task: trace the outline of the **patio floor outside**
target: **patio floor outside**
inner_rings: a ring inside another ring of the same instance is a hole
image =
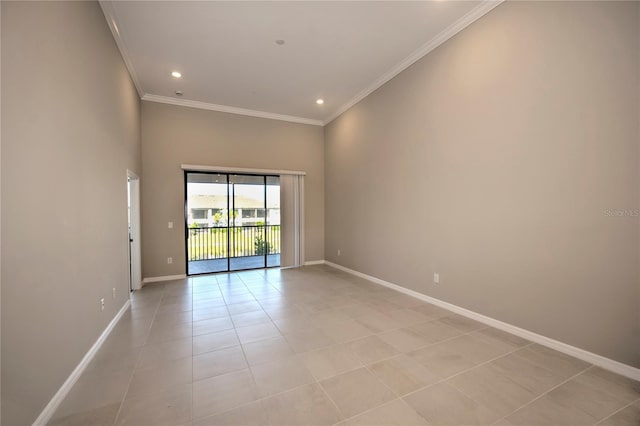
[[[264,255],[257,256],[231,257],[228,265],[228,258],[192,261],[188,262],[188,275],[193,275],[220,272],[226,272],[228,267],[231,271],[261,268],[265,267],[264,261],[265,257]],[[267,256],[267,267],[275,267],[280,266],[280,254],[272,254]]]

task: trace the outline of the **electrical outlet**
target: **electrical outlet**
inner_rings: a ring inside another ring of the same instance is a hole
[[[105,307],[105,300],[106,299],[102,298],[100,300],[101,307],[101,311],[104,311]]]
[[[337,255],[340,256],[341,256],[341,251],[339,248],[337,251]]]
[[[169,221],[168,224],[168,229],[173,229],[174,225],[172,221]]]
[[[167,260],[167,264],[172,264],[173,260],[172,257],[168,257]]]
[[[114,288],[116,287],[112,288],[112,298],[115,299],[116,297],[116,288]]]
[[[441,281],[440,280],[439,273],[434,273],[433,278],[433,282],[437,284]]]

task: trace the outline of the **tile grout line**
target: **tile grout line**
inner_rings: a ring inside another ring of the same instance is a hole
[[[192,335],[192,352],[191,356],[192,362],[191,386],[191,390],[189,424],[193,423],[194,417],[194,385],[195,383],[193,375],[193,363],[195,356],[194,338],[193,333],[193,323],[197,321],[194,320],[194,311],[193,307],[194,297],[193,288],[191,289],[192,309],[191,313]],[[217,278],[214,274],[215,286],[220,294],[222,299],[225,304],[224,306],[228,315],[228,311],[226,308],[226,301],[219,287],[219,283]],[[191,278],[191,282],[193,283],[193,279]]]
[[[612,413],[604,418],[595,423],[594,426],[601,425],[604,421],[609,419],[626,409],[640,402],[640,398],[637,399],[632,401]]]
[[[506,420],[510,416],[524,408],[539,400],[547,395],[551,392],[575,378],[581,375],[594,367],[595,366],[590,364],[589,366],[575,374],[569,377],[565,380],[552,387],[546,391],[534,398],[530,401],[520,406],[506,415],[496,420],[494,423],[496,423],[502,420]]]
[[[200,418],[201,419],[209,417],[217,416],[236,409],[245,405],[252,404],[250,403],[260,402],[261,404],[268,399],[281,395],[285,393],[299,389],[313,384],[317,384],[328,399],[336,409],[338,414],[344,417],[344,415],[333,400],[327,393],[323,386],[318,380],[305,366],[305,368],[309,374],[313,379],[313,383],[308,383],[289,389],[259,398],[251,402],[244,404],[242,404],[229,410]],[[245,357],[245,361],[252,377],[253,382],[257,390],[257,383],[256,383],[252,367],[247,358],[244,349],[244,347],[237,334],[236,329],[234,325],[234,331],[238,340],[240,344],[239,345],[241,348]],[[297,358],[301,355],[305,353],[312,352],[317,350],[321,350],[327,347],[332,347],[329,345],[321,348],[316,348],[312,350],[298,353],[294,351],[294,355],[291,355]],[[357,361],[362,365],[350,371],[364,367],[367,367],[359,360]],[[282,331],[278,329],[280,333],[282,338],[288,343]],[[271,425],[271,420],[267,411],[266,416]],[[265,312],[272,322],[274,321],[269,314]],[[346,372],[342,372],[330,377],[334,377],[337,375],[345,373]],[[270,339],[262,339],[256,342],[268,340]],[[334,344],[339,344],[339,343],[334,341]],[[193,417],[191,421],[200,419],[193,419]],[[266,408],[262,405],[263,410]],[[344,418],[339,421],[345,420]],[[258,303],[262,306],[259,302]]]
[[[402,396],[397,393],[378,377],[368,366],[358,359],[359,366],[350,370],[340,372],[329,377],[322,379],[323,381],[364,367],[368,373],[372,375],[377,381],[381,383],[396,397],[392,399],[348,418],[341,419],[340,422],[346,421],[362,415],[399,399],[406,405],[412,407],[403,399],[426,388],[449,381],[451,379],[499,359],[505,357],[521,350],[529,348],[534,345],[533,341],[523,346],[515,348],[496,357],[472,366],[448,377],[442,379]],[[336,409],[338,414],[344,416],[335,402],[323,387],[316,375],[310,374],[313,381],[288,389],[273,394],[260,397],[253,401],[241,404],[230,409],[199,418],[199,419],[216,416],[238,409],[240,407],[259,402],[268,422],[272,423],[264,404],[268,399],[312,385],[319,385],[324,395],[333,405]],[[438,318],[426,318],[422,321],[407,325],[403,325],[384,331],[374,332],[368,336],[360,337],[344,342],[339,342],[331,338],[329,339],[334,343],[302,352],[295,352],[292,356],[302,363],[306,371],[311,373],[301,360],[301,356],[305,354],[325,349],[337,345],[345,345],[359,340],[389,332],[406,329],[416,324],[433,322],[448,317],[446,316]],[[461,334],[433,343],[425,345],[411,351],[412,352],[427,348],[436,346],[455,339],[470,335],[476,338],[484,344],[493,346],[490,337],[477,332],[485,329],[492,328],[487,326],[465,332],[459,328],[446,324],[451,327],[456,328]],[[336,312],[342,307],[327,305],[330,308],[315,310],[309,307],[313,305],[312,300],[308,301],[303,298],[293,297],[297,301],[292,304],[300,309],[306,316],[311,316],[325,312],[330,314],[332,310]],[[495,421],[498,422],[527,406],[544,397],[554,390],[593,368],[593,364],[588,367],[547,390],[510,413]],[[265,307],[252,291],[252,287],[257,294],[261,294],[259,288],[258,280],[251,280],[251,283],[255,285],[249,288],[241,276],[237,284],[241,283],[258,304],[269,319],[272,324],[276,325],[271,315],[265,309]],[[154,311],[151,323],[145,338],[145,346],[151,330],[156,320],[163,301],[167,298],[172,296],[173,292],[168,292],[168,287],[163,287],[159,302]],[[129,379],[125,395],[120,403],[114,422],[116,424],[122,413],[124,402],[129,393],[132,380],[141,359],[141,352],[134,365],[134,369]],[[233,322],[233,328],[235,336],[238,340],[238,344],[241,348],[247,369],[251,375],[253,383],[257,390],[257,385],[252,366],[248,360],[244,346],[240,340],[235,322]],[[192,358],[191,381],[192,398],[191,399],[191,420],[194,421],[193,412],[194,402],[193,398],[194,378],[193,359],[195,356],[193,352],[194,346],[194,339],[198,336],[193,336],[194,310],[191,310],[192,346]],[[343,287],[339,287],[340,295],[344,297],[351,295],[355,295],[366,288],[355,283],[346,283],[343,291]],[[380,310],[374,305],[364,302],[363,305],[375,310],[378,314],[386,316],[385,312],[389,310],[400,310],[413,309],[399,305],[397,308],[392,308]],[[228,316],[231,317],[228,310],[229,304],[227,300],[229,296],[225,297],[225,293],[221,291],[220,283],[216,277],[215,281],[222,298]],[[621,411],[639,401],[639,399],[631,402],[597,422],[597,425]],[[377,360],[369,365],[392,359],[401,355],[409,356],[407,352],[400,351],[399,353]],[[468,395],[453,384],[448,384],[458,391],[480,406],[485,406]],[[270,286],[282,296],[285,293],[268,282],[267,277],[264,277],[264,284]],[[535,362],[518,356],[529,364],[532,364],[549,371],[546,367]],[[286,290],[290,290],[289,286],[282,286],[289,281],[281,282],[278,285]],[[288,343],[285,334],[276,326],[279,331],[280,336]],[[194,296],[193,289],[191,289],[191,294],[192,304],[194,301]],[[229,374],[240,370],[234,370],[223,374]],[[269,340],[265,338],[255,342]],[[321,295],[313,293],[314,296],[320,297]],[[247,328],[256,324],[248,324]],[[272,297],[265,297],[264,299],[269,299]],[[218,349],[208,352],[214,352],[220,349]],[[354,320],[357,318],[349,317]],[[273,296],[274,299],[279,296]]]
[[[192,309],[191,314],[191,325],[192,330],[191,351],[191,362],[192,366],[191,383],[190,413],[189,414],[189,423],[193,423],[194,403],[194,391],[193,368],[193,363],[195,355],[194,339],[193,332],[194,315],[193,304],[194,300],[193,285],[193,280],[189,279],[192,285],[191,292]],[[215,278],[216,286],[219,292],[217,277]]]
[[[245,362],[250,375],[256,390],[259,394],[258,385],[256,381],[254,373],[244,348],[244,345],[240,339],[234,322],[234,330],[244,356]],[[269,398],[278,394],[266,396],[258,398],[254,401],[239,406],[232,409],[232,410],[236,409],[245,405],[252,404],[259,402],[262,411],[266,419],[269,423],[269,425],[273,425],[271,417],[265,407],[264,402]],[[266,314],[270,321],[282,336],[282,334],[278,328],[273,321],[271,317],[264,309],[264,307],[249,288],[240,276],[240,279],[247,290],[251,295],[264,313]],[[270,339],[262,339],[255,342],[247,342],[246,344],[259,342],[262,341]],[[276,291],[280,292],[277,288]],[[289,390],[281,392],[283,393]],[[217,413],[213,415],[218,415]],[[307,384],[300,386],[301,387]],[[271,286],[270,284],[267,285]],[[265,279],[266,282],[266,276]]]
[[[344,374],[364,368],[380,383],[395,396],[395,398],[356,414],[350,417],[346,417],[336,424],[353,419],[394,401],[400,400],[414,411],[414,409],[404,401],[404,397],[440,383],[444,382],[454,375],[428,385],[423,386],[416,390],[404,395],[400,395],[392,389],[373,372],[369,367],[369,366],[377,363],[384,362],[402,355],[412,358],[407,353],[401,352],[391,356],[382,358],[367,364],[364,363],[358,359],[357,360],[361,365],[358,367],[344,371],[338,373],[323,379],[323,381]],[[415,349],[416,351],[425,348],[434,346],[447,341],[452,340],[471,333],[487,328],[486,326],[480,329],[474,330],[431,344]],[[370,337],[372,336],[367,336],[363,338],[358,338],[340,344],[343,345]],[[371,335],[376,336],[379,334],[397,330],[399,329],[395,329],[391,330],[385,331]],[[518,348],[501,356],[505,356],[522,348]],[[470,370],[483,364],[479,364],[467,370]],[[327,393],[330,400],[335,403]],[[422,416],[416,412],[421,418],[425,418]],[[408,327],[398,328],[401,329]],[[426,418],[425,421],[429,422]],[[461,375],[464,372],[460,372]],[[492,360],[486,361],[491,362]],[[321,382],[320,385],[322,387]]]
[[[364,363],[359,360],[357,361],[361,364],[358,367],[340,372],[334,375],[325,378],[322,380],[327,380],[338,375],[348,373],[364,367],[370,373],[389,390],[397,397],[393,400],[398,399],[402,399],[402,396],[399,395],[378,378]],[[459,328],[451,326],[463,334],[458,335],[430,344],[421,347],[416,349],[417,350],[428,347],[434,346],[438,344],[446,342],[460,337],[466,335],[485,329],[490,327],[483,327],[465,332]],[[401,327],[394,329],[383,331],[361,338],[356,338],[346,342],[338,342],[334,341],[334,345],[345,345],[352,342],[387,332],[394,331],[409,327],[414,324],[409,325]],[[296,357],[297,356],[307,353],[325,349],[333,345],[328,345],[325,347],[321,347],[298,353],[296,353]],[[401,352],[391,356],[374,361],[377,362],[382,362],[396,357],[400,355],[407,355]],[[388,401],[383,404],[372,408],[356,415],[357,416],[392,401]],[[258,399],[259,400],[264,400],[270,398],[270,397],[279,395],[281,393],[277,393],[272,395]],[[253,370],[250,363],[249,364],[247,359],[248,370],[249,369],[253,378]],[[326,395],[326,391],[314,376],[315,383],[320,385],[325,393]],[[436,321],[442,318],[429,319],[423,322],[429,322]],[[299,388],[298,387],[287,390],[280,392],[283,393]],[[335,406],[335,401],[329,397],[328,393],[327,395],[332,402]],[[431,385],[437,384],[447,379],[442,380],[432,384]],[[285,335],[281,330],[282,337],[286,339]],[[244,348],[241,342],[240,345],[241,346],[244,354]],[[516,351],[522,348],[517,348],[513,350]],[[489,343],[483,339],[479,339],[487,343]],[[270,340],[268,339],[262,339],[261,341]],[[342,414],[342,413],[338,408],[338,412]],[[301,385],[302,386],[306,386],[309,384]],[[427,386],[420,388],[423,389]],[[404,309],[403,307],[398,309]],[[245,354],[245,360],[246,358],[246,352]],[[475,368],[476,366],[470,368]],[[380,313],[384,314],[383,312]],[[254,382],[255,384],[255,377]]]
[[[194,422],[194,386],[196,381],[193,375],[193,366],[195,357],[207,353],[214,352],[216,351],[209,351],[202,354],[195,355],[194,341],[196,337],[201,335],[195,336],[193,334],[193,323],[198,321],[194,321],[193,314],[194,311],[192,309],[192,369],[191,392],[191,401],[190,422]],[[215,286],[223,301],[225,310],[232,323],[231,316],[228,310],[228,305],[220,286],[217,276],[214,275],[215,279]],[[238,345],[240,342],[234,327],[233,329],[235,334],[238,341]],[[191,292],[193,303],[194,292]],[[239,370],[229,371],[228,373],[232,373]],[[197,381],[209,379],[207,378],[204,378]],[[205,334],[212,334],[217,332],[207,333]],[[227,330],[219,330],[222,331],[229,331]],[[227,347],[222,349],[228,349]],[[244,350],[243,353],[244,356]],[[246,363],[246,357],[245,360]]]
[[[260,397],[254,400],[234,406],[227,410],[218,412],[205,416],[196,418],[191,420],[201,420],[206,418],[213,417],[227,413],[228,413],[241,407],[258,402],[262,402],[266,400],[286,393],[292,391],[297,390],[310,385],[316,382],[314,376],[314,382],[310,383],[301,384],[292,388],[281,391],[268,395]],[[200,380],[205,380],[237,372],[242,370],[235,370],[217,376],[213,376],[205,379]],[[255,385],[255,380],[249,366],[247,368],[250,372]]]
[[[423,389],[445,382],[460,375],[464,374],[476,368],[490,363],[506,356],[513,354],[517,356],[516,352],[529,347],[535,345],[535,342],[531,342],[524,346],[517,348],[502,355],[469,368],[461,371],[437,382],[407,394],[402,398],[418,392]],[[589,364],[586,368],[573,375],[542,393],[530,401],[520,406],[513,411],[495,421],[494,424],[513,414],[526,406],[532,403],[561,386],[569,381],[595,367],[594,365]],[[451,386],[476,403],[486,408],[486,406],[451,383]],[[519,357],[526,362],[535,366],[542,368],[547,371],[553,373],[549,369],[544,366],[529,360],[525,358]]]
[[[118,411],[114,420],[114,424],[117,423],[119,417],[125,400],[129,393],[131,382],[141,358],[143,348],[147,345],[150,332],[154,324],[160,309],[162,306],[162,302],[167,296],[167,287],[163,286],[159,301],[158,301],[153,314],[147,331],[145,337],[144,343],[141,348],[141,352],[136,360],[136,361],[127,385],[127,389],[121,401],[120,402]],[[193,309],[191,309],[191,325],[193,328]],[[192,377],[191,386],[193,392],[193,367],[192,370]],[[191,290],[191,297],[193,301],[193,293]],[[179,340],[177,339],[169,339],[168,341]],[[195,337],[191,333],[191,340]],[[192,352],[193,350],[193,342],[192,344]],[[192,408],[193,406],[193,398],[192,400]],[[227,306],[225,301],[225,308]],[[193,359],[193,352],[192,357]]]
[[[409,356],[401,352],[398,354],[377,360],[367,365],[358,359],[357,360],[361,365],[352,369],[335,374],[322,380],[327,380],[337,376],[351,372],[363,368],[388,390],[396,397],[394,398],[356,414],[350,417],[346,417],[339,422],[335,423],[334,425],[338,424],[342,422],[348,421],[370,412],[394,401],[399,400],[406,404],[403,400],[403,397],[392,389],[373,372],[370,370],[369,365],[389,360],[401,355]],[[420,390],[430,386],[428,385],[420,388]],[[361,339],[355,339],[350,342],[356,341]],[[327,393],[327,395],[332,402],[333,401]],[[377,334],[372,335],[377,337]],[[422,418],[422,415],[417,414]],[[345,344],[350,343],[346,342]],[[371,336],[367,336],[366,338]]]
[[[323,382],[337,376],[358,370],[358,369],[363,368],[367,369],[377,380],[381,382],[375,375],[368,370],[365,364],[359,359],[357,357],[350,348],[346,348],[354,355],[354,359],[360,364],[360,366],[340,372],[331,376],[322,379]],[[359,415],[365,413],[360,413],[350,417],[346,417],[346,415],[340,409],[335,401],[331,397],[326,390],[323,385],[319,381],[319,385],[327,397],[332,403],[336,407],[337,411],[342,417],[339,422],[333,424],[338,424],[342,422],[347,421]],[[345,343],[337,343],[343,346],[349,342]],[[378,407],[374,407],[364,412],[369,411]],[[384,383],[383,385],[388,388]],[[358,339],[352,340],[354,341]]]
[[[342,411],[328,393],[322,384],[322,383],[318,382],[316,378],[316,382],[326,397],[331,403],[335,408],[340,418],[338,422],[334,423],[335,424],[341,423],[342,422],[346,420],[346,417]],[[325,380],[327,379],[322,379]]]
[[[152,317],[145,339],[139,354],[133,368],[129,378],[125,392],[120,402],[113,424],[115,426],[117,423],[121,414],[124,403],[128,395],[131,384],[138,365],[142,356],[142,351],[144,350],[144,346],[146,346],[147,340],[149,336],[162,302],[166,288],[163,285],[163,288],[160,299]]]
[[[237,339],[238,339],[239,345],[242,351],[247,368],[251,377],[251,379],[255,388],[256,393],[259,395],[259,391],[257,383],[252,369],[245,352],[244,346],[237,331],[235,324],[233,329]],[[247,405],[251,403],[260,402],[261,407],[270,425],[271,425],[271,421],[270,417],[264,408],[262,401],[265,398],[259,398],[254,401],[239,406],[232,409],[240,407],[244,405]],[[246,289],[246,286],[244,283],[241,278],[240,278],[244,285]],[[216,415],[223,413],[213,414]]]
[[[497,360],[512,354],[522,359],[526,362],[550,372],[547,368],[520,357],[517,354],[520,350],[525,349],[535,344],[533,341],[528,344],[517,348],[504,354],[501,356],[477,365],[464,371],[455,374],[449,377],[440,383],[451,379],[469,372],[475,369],[489,364]],[[447,384],[477,404],[485,408],[489,409],[486,405],[476,399],[457,386],[453,383],[445,383]],[[515,410],[503,417],[497,419],[491,424],[494,424],[504,419],[526,405],[525,403],[524,405],[520,406]],[[507,376],[500,373],[511,382],[519,386],[524,387]],[[539,395],[540,396],[544,395],[546,391]],[[533,402],[533,400],[527,403]]]
[[[401,399],[403,399],[421,391],[439,384],[448,384],[444,383],[456,377],[469,372],[477,368],[488,364],[492,362],[512,354],[520,350],[529,346],[534,343],[531,343],[522,347],[515,348],[512,350],[490,359],[462,370],[445,378],[441,378],[441,379],[423,387],[419,389],[417,389],[402,396]],[[460,392],[476,403],[484,407],[485,406],[461,391]],[[451,386],[458,390],[455,386],[449,385]]]

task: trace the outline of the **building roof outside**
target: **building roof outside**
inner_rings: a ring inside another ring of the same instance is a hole
[[[227,197],[222,195],[193,195],[188,197],[188,205],[190,209],[227,209]],[[240,196],[235,196],[235,205],[236,209],[241,208],[264,208],[264,201],[252,198]],[[280,208],[280,201],[279,199],[275,202],[269,203],[268,208],[272,209],[276,209]],[[231,199],[229,199],[229,208],[231,208],[233,204]]]

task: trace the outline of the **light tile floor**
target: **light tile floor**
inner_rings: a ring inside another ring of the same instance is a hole
[[[640,384],[579,360],[323,265],[289,270],[261,270],[198,277],[146,287],[132,295],[132,305],[54,416],[53,425],[333,425],[640,425]]]

